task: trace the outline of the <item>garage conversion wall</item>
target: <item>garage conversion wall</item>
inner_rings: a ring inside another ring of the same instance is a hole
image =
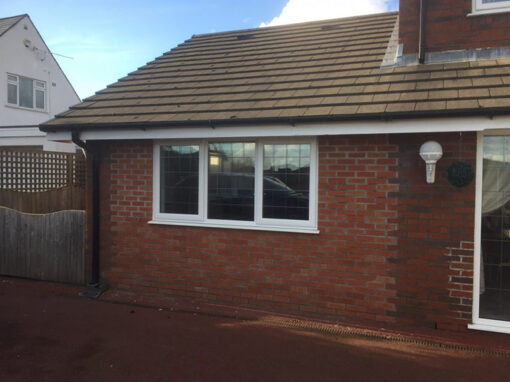
[[[147,224],[152,218],[153,140],[91,142],[101,153],[101,270],[103,279],[115,289],[143,294],[183,298],[349,322],[382,323],[445,329],[464,330],[471,317],[474,205],[475,193],[474,182],[462,189],[449,184],[445,171],[453,161],[461,160],[474,166],[476,141],[474,133],[446,133],[433,135],[415,134],[340,136],[319,137],[318,234]],[[425,184],[425,163],[418,155],[420,145],[431,138],[443,145],[444,155],[438,163],[435,184]]]

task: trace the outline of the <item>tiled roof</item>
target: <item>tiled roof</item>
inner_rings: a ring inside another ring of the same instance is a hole
[[[19,21],[26,16],[28,15],[24,14],[22,15],[15,16],[4,18],[0,18],[0,36],[1,36]]]
[[[510,111],[510,60],[491,60],[445,64],[426,65],[381,69],[390,38],[398,19],[398,13],[382,14],[239,31],[197,35],[113,84],[42,126],[44,130],[93,127],[164,126],[291,121],[308,121],[383,118],[437,114],[455,114]]]

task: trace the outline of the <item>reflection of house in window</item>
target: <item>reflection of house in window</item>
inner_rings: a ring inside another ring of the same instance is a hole
[[[215,167],[219,167],[220,165],[220,156],[215,153],[211,153],[210,156],[210,165]]]

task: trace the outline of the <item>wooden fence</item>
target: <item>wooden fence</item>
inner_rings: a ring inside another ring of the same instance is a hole
[[[70,186],[53,190],[37,192],[24,192],[8,190],[0,190],[0,206],[4,206],[21,212],[42,214],[66,210],[84,210],[84,188],[75,186]]]
[[[85,211],[63,211],[45,215],[26,214],[0,206],[0,274],[5,275],[60,282],[84,284],[84,245]]]
[[[22,150],[0,149],[0,205],[28,213],[46,213],[64,210],[75,210],[84,209],[85,193],[84,189],[85,181],[85,160],[82,154]]]
[[[85,211],[79,211],[84,209],[85,191],[85,161],[83,155],[66,153],[8,149],[0,149],[0,274],[5,275],[60,282],[76,283],[83,284],[84,277]]]

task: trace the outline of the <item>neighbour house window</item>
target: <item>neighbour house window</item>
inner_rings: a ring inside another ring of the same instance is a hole
[[[40,110],[45,110],[46,86],[45,82],[32,79],[15,75],[7,74],[7,103],[13,105],[25,108]]]
[[[510,0],[473,0],[473,12],[486,13],[510,11]]]
[[[316,231],[317,153],[315,140],[277,139],[279,140],[259,140],[213,141],[156,143],[154,151],[154,223],[159,223],[193,225],[309,232]]]

